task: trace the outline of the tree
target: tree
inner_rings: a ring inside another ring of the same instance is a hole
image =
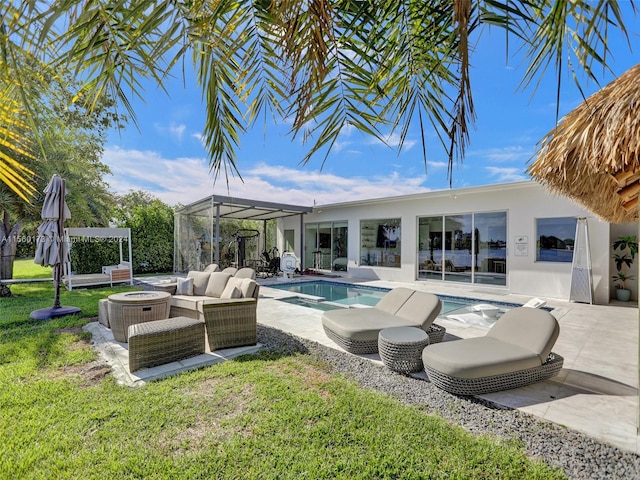
[[[561,72],[597,79],[595,67],[607,67],[610,53],[606,38],[613,28],[627,34],[618,0],[305,0],[212,1],[208,0],[62,0],[55,2],[13,1],[0,5],[0,88],[7,91],[0,109],[0,120],[15,118],[8,112],[19,111],[18,125],[32,125],[31,107],[39,98],[32,93],[43,82],[39,70],[23,70],[23,58],[33,56],[49,69],[68,68],[85,80],[79,91],[85,107],[92,109],[106,94],[118,99],[135,119],[127,94],[144,97],[141,79],[155,80],[161,87],[173,68],[191,56],[206,104],[204,136],[214,174],[237,172],[235,151],[241,134],[266,115],[292,121],[291,134],[312,142],[304,161],[322,150],[326,156],[343,128],[349,126],[384,140],[388,129],[400,134],[401,146],[410,125],[417,122],[424,132],[429,122],[448,151],[450,180],[454,160],[462,160],[475,117],[469,75],[470,39],[488,25],[500,27],[524,44],[527,66],[522,84],[535,84],[551,64],[557,73],[559,96]],[[33,190],[18,147],[0,159],[0,179],[25,199]],[[0,136],[15,135],[8,122],[0,121]],[[423,134],[423,155],[426,160],[426,142]]]
[[[0,279],[9,279],[13,278],[13,266],[18,244],[30,249],[31,256],[35,251],[38,225],[42,222],[40,216],[44,189],[53,173],[58,173],[67,181],[67,201],[73,217],[66,222],[66,226],[103,226],[109,222],[113,200],[102,177],[110,172],[108,167],[100,162],[107,129],[114,123],[119,121],[119,117],[110,111],[114,103],[105,97],[91,112],[78,108],[68,108],[68,79],[61,75],[52,78],[46,90],[40,91],[41,95],[48,104],[40,113],[38,136],[31,131],[24,133],[27,140],[24,145],[30,151],[37,152],[40,144],[45,153],[43,157],[25,153],[20,158],[38,195],[32,202],[26,202],[7,184],[0,184],[0,211],[2,215],[0,226]],[[11,289],[7,285],[0,287],[0,296],[11,296]],[[0,159],[7,155],[8,146],[0,143]],[[22,230],[28,233],[25,237],[29,242],[20,242]]]
[[[117,205],[114,211],[114,221],[118,227],[131,229],[132,249],[135,253],[132,266],[135,273],[150,273],[169,272],[173,270],[174,241],[174,209],[145,191],[132,191],[117,198]]]

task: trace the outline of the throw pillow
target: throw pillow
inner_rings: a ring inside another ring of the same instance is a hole
[[[230,275],[226,273],[220,272],[214,272],[210,274],[210,276],[205,291],[204,295],[216,298],[220,298],[222,293],[227,285]]]
[[[220,297],[222,299],[226,299],[241,298],[242,296],[241,290],[234,286],[227,286]]]
[[[193,295],[197,295],[199,296],[206,295],[207,285],[209,281],[210,274],[208,273],[197,271],[189,271],[187,275],[188,278],[193,278]]]
[[[249,298],[254,297],[255,290],[257,283],[253,280],[249,278],[246,278],[242,280],[241,290],[243,298]]]
[[[178,278],[176,290],[176,294],[181,295],[193,295],[193,278]]]

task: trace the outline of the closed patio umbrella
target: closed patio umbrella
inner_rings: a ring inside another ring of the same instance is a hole
[[[605,221],[612,223],[638,223],[638,196],[640,192],[640,64],[633,67],[590,97],[563,118],[559,125],[550,132],[541,140],[537,158],[526,171],[533,177],[556,193],[566,195],[592,212]],[[640,384],[640,346],[639,342],[639,368],[638,375]],[[638,429],[640,432],[640,409],[638,415]]]
[[[44,191],[45,195],[41,216],[43,222],[38,228],[38,236],[34,263],[53,267],[53,277],[55,293],[53,307],[32,311],[30,317],[36,319],[46,319],[80,312],[79,307],[61,306],[59,296],[63,264],[70,259],[68,239],[64,237],[64,221],[71,216],[65,200],[66,191],[65,182],[59,175],[54,174]]]

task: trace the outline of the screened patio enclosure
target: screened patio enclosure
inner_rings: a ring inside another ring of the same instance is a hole
[[[304,232],[303,223],[304,214],[312,211],[312,207],[267,202],[216,195],[212,195],[176,210],[174,217],[174,272],[181,273],[191,270],[201,270],[211,263],[216,263],[222,266],[252,267],[263,259],[262,252],[278,247],[276,238],[271,244],[267,245],[267,222],[293,216],[300,216],[300,232]],[[225,228],[225,220],[237,220],[236,225],[241,224],[241,228]],[[293,252],[303,261],[301,252]],[[304,244],[301,237],[300,245]]]

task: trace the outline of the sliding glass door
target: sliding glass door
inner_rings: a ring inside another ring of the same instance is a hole
[[[345,221],[337,222],[310,223],[305,225],[305,246],[304,251],[305,265],[316,270],[333,270],[346,271],[347,267],[347,241],[348,223]]]
[[[488,213],[481,213],[475,214],[475,233],[477,253],[476,257],[478,261],[476,267],[475,283],[498,285],[506,285],[507,262],[506,247],[507,243],[506,218],[506,212],[492,212]]]
[[[507,262],[506,251],[506,212],[488,212],[457,215],[449,215],[422,217],[418,219],[418,279],[431,279],[468,283],[506,285]]]
[[[472,214],[466,214],[464,215],[444,216],[445,230],[445,240],[443,256],[444,256],[442,268],[444,275],[444,280],[470,283],[472,280],[472,272],[474,265],[476,256],[474,254],[472,233],[473,229],[472,222]]]

